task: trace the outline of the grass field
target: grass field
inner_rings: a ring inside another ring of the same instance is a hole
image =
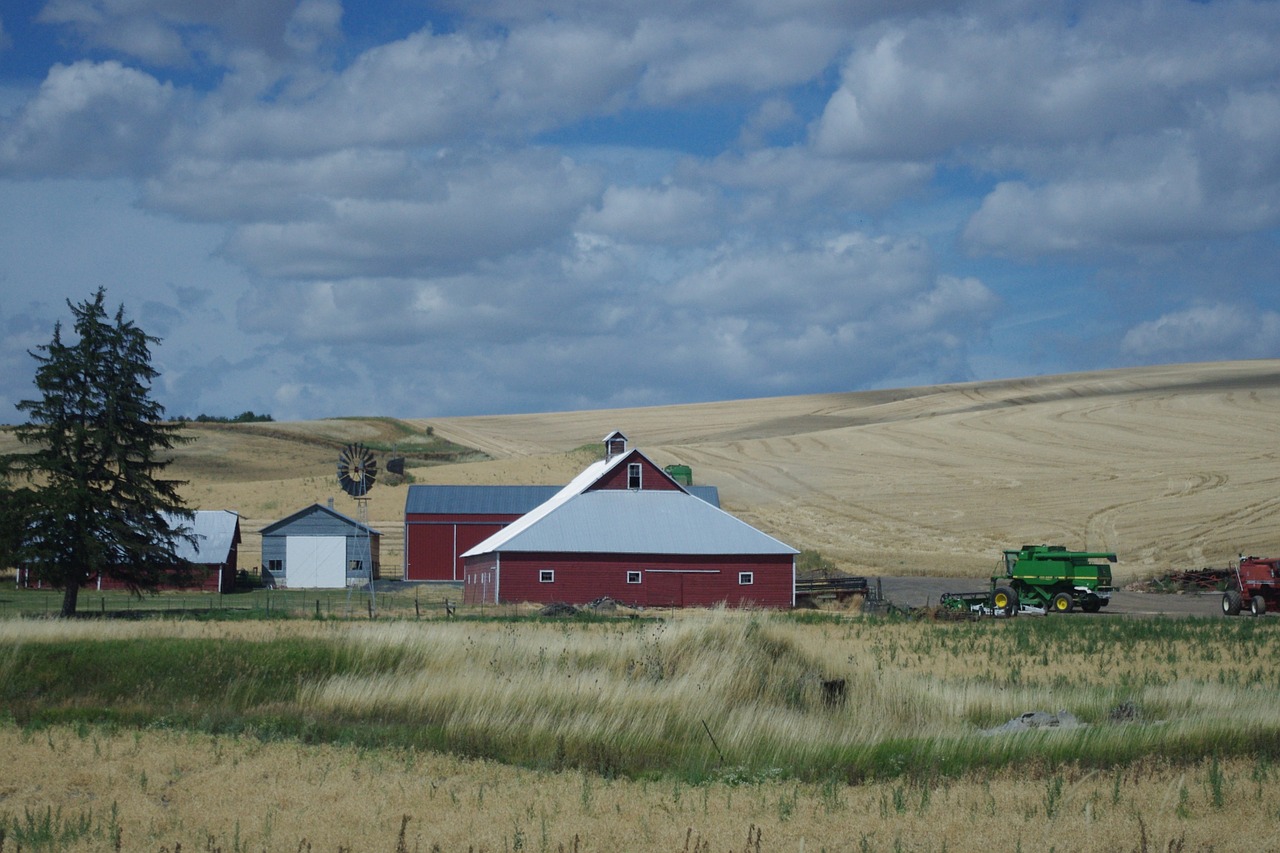
[[[884,619],[839,612],[776,614],[675,611],[623,619],[539,620],[520,604],[441,618],[447,589],[368,597],[341,591],[265,590],[228,596],[84,594],[82,620],[52,621],[57,595],[4,589],[0,609],[0,850],[283,851],[874,851],[1248,851],[1280,849],[1280,619],[1129,618],[947,622]],[[354,512],[335,484],[337,450],[353,440],[411,460],[410,479],[384,478],[370,495],[370,523],[382,532],[383,577],[395,577],[403,554],[403,511],[408,483],[564,484],[591,462],[602,437],[617,428],[658,464],[690,463],[696,483],[718,486],[725,509],[802,550],[815,550],[853,574],[987,577],[1001,549],[1039,541],[1118,553],[1120,583],[1174,569],[1224,565],[1239,553],[1280,554],[1280,464],[1273,427],[1280,415],[1280,360],[1133,369],[996,382],[656,408],[410,421],[375,417],[270,425],[195,425],[173,468],[193,509],[235,509],[242,519],[241,567],[257,565],[260,528],[314,502]],[[1027,711],[1070,712],[1082,727],[984,735]],[[822,685],[844,679],[843,701]],[[0,452],[15,449],[11,434],[0,433]]]
[[[2,702],[9,722],[0,729],[0,747],[18,769],[0,787],[0,816],[11,844],[42,849],[239,850],[981,850],[996,832],[1007,850],[1259,850],[1280,844],[1280,675],[1272,665],[1280,646],[1272,620],[897,620],[829,613],[805,615],[691,611],[670,619],[558,621],[519,617],[379,621],[330,619],[210,620],[7,620],[0,623]],[[1030,710],[1069,711],[1080,728],[986,733]],[[832,702],[821,683],[845,678],[844,699]]]

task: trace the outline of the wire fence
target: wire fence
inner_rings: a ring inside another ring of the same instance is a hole
[[[77,602],[77,614],[84,617],[121,618],[162,615],[199,618],[336,618],[427,619],[451,616],[461,607],[462,586],[453,583],[413,584],[393,583],[380,588],[320,589],[255,589],[232,593],[188,591],[168,591],[137,596],[124,591],[81,590]],[[24,589],[14,586],[0,592],[0,618],[51,618],[60,615],[64,593],[52,588]]]

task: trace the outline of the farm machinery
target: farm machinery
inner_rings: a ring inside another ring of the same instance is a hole
[[[1280,558],[1241,557],[1232,570],[1228,572],[1228,587],[1223,595],[1222,608],[1224,615],[1238,615],[1247,603],[1253,616],[1264,616],[1268,610],[1280,610]]]
[[[1000,616],[1010,616],[1020,613],[1067,613],[1077,608],[1086,612],[1096,612],[1109,603],[1112,592],[1111,564],[1117,560],[1115,553],[1067,551],[1064,545],[1024,545],[1020,549],[1003,551],[1002,573],[992,576],[989,590],[973,593],[947,593],[942,596],[942,605],[955,609],[963,609]]]

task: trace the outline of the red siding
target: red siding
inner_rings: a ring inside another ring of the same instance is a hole
[[[496,555],[486,555],[481,557],[468,559],[464,579],[464,604],[497,603],[496,563]]]
[[[445,515],[411,514],[406,517],[405,579],[416,581],[454,581],[463,579],[463,562],[460,555],[518,518],[518,515]]]
[[[667,474],[638,452],[632,451],[625,460],[617,464],[590,487],[588,491],[599,489],[619,489],[624,490],[629,488],[629,465],[633,464],[641,464],[642,490],[679,490],[680,486]]]
[[[233,561],[224,566],[201,564],[193,565],[191,569],[191,583],[184,585],[172,583],[161,583],[159,590],[194,590],[231,593],[235,589],[236,566]],[[90,582],[86,587],[102,590],[122,590],[126,588],[124,583],[108,576],[101,576]]]
[[[740,555],[708,557],[656,555],[570,554],[536,554],[502,553],[496,594],[501,602],[564,602],[582,605],[605,595],[624,604],[643,606],[712,606],[723,602],[730,606],[791,607],[794,580],[791,555]],[[492,587],[481,588],[479,584],[494,571],[494,554],[467,560],[465,598],[468,603],[480,602],[482,595],[491,601]],[[640,571],[641,583],[627,583],[627,573]],[[539,581],[542,570],[553,571],[551,583]],[[750,572],[753,583],[740,584],[739,573]]]

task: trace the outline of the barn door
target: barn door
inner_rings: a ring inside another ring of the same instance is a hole
[[[684,607],[684,574],[676,572],[652,572],[646,572],[645,581],[648,592],[648,606],[669,607]]]
[[[346,539],[340,536],[287,536],[286,541],[285,572],[286,582],[289,588],[341,588],[346,586]]]

